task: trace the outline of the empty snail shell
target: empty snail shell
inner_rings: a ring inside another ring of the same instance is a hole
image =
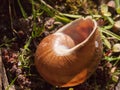
[[[41,41],[37,48],[35,55],[35,64],[38,71],[43,78],[48,82],[53,85],[61,87],[65,87],[74,86],[84,82],[95,70],[97,67],[102,55],[102,45],[100,35],[100,33],[97,28],[97,24],[95,20],[94,21],[91,17],[87,17],[85,18],[81,18],[77,19],[70,23],[66,25],[61,28],[56,32],[55,33],[48,36]]]

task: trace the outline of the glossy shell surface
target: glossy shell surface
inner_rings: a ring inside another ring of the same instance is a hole
[[[77,85],[84,82],[96,69],[100,61],[102,54],[102,43],[100,35],[100,33],[97,29],[97,26],[96,29],[94,23],[91,18],[90,20],[88,17],[88,21],[86,21],[83,19],[78,19],[77,21],[73,21],[73,23],[66,26],[61,30],[55,33],[48,36],[42,40],[38,46],[38,47],[35,54],[35,64],[38,71],[43,78],[48,82],[53,85],[61,87],[68,87]],[[82,28],[83,25],[86,28]],[[72,30],[74,27],[75,31]],[[94,32],[91,30],[95,29]],[[80,32],[84,34],[79,34]],[[84,44],[83,42],[86,40],[86,41]],[[79,39],[75,38],[78,37]],[[85,30],[80,30],[83,29]],[[90,35],[91,33],[91,37]]]

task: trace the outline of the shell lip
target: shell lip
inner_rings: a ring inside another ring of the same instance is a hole
[[[63,33],[61,32],[67,29],[65,28],[67,28],[75,22],[76,22],[82,19],[82,20],[91,19],[93,21],[94,25],[92,32],[91,32],[87,38],[77,45],[70,49],[69,50],[68,52],[72,52],[77,49],[85,45],[89,40],[95,32],[97,29],[97,23],[91,16],[87,16],[87,17],[84,18],[84,17],[79,18],[69,23],[61,28],[56,32],[54,33],[55,35],[61,33]]]

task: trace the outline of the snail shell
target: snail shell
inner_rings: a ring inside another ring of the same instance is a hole
[[[95,20],[94,20],[90,17],[85,17],[87,18],[83,18],[77,19],[74,21],[66,25],[61,28],[56,32],[55,33],[48,36],[43,39],[38,46],[35,55],[35,64],[38,71],[43,78],[48,82],[53,85],[61,87],[65,87],[74,86],[84,82],[90,75],[94,72],[98,65],[102,55],[102,46],[101,41],[100,34],[97,28],[97,24]]]

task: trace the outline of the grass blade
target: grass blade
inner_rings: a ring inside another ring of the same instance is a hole
[[[120,36],[108,30],[103,29],[105,28],[100,28],[100,30],[101,32],[111,36],[117,39],[118,40],[120,40]]]
[[[20,2],[20,0],[18,0],[18,3],[22,14],[24,18],[27,18],[27,15],[22,6]]]

